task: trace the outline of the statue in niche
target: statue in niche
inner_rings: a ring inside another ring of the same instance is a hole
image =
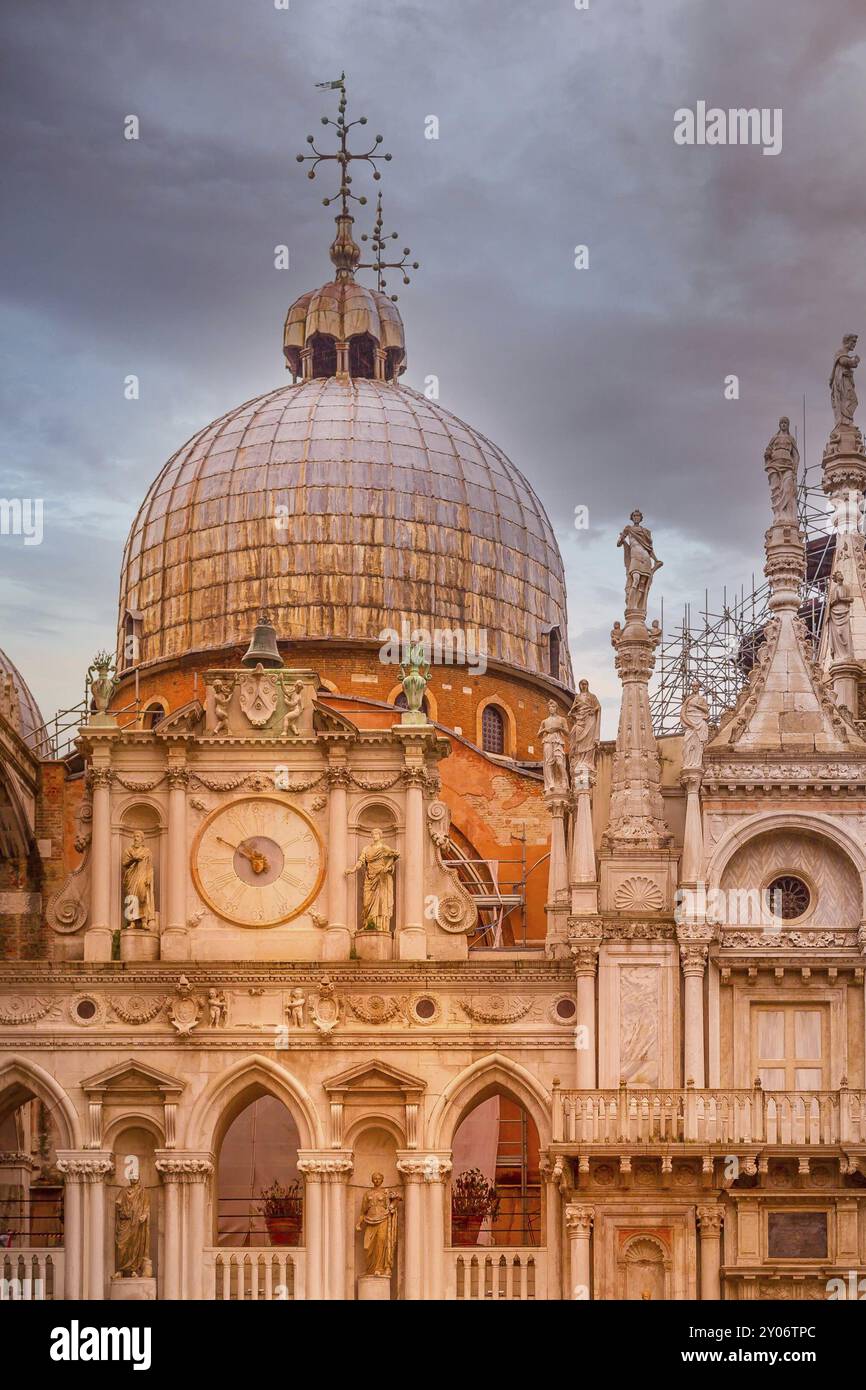
[[[229,707],[235,683],[226,679],[215,679],[212,686],[214,697],[214,732],[218,734],[228,732],[229,722]]]
[[[618,538],[617,546],[623,548],[627,578],[625,596],[626,616],[646,617],[648,597],[653,575],[663,564],[654,553],[651,531],[642,525],[643,515],[638,509],[631,513],[630,524],[625,527]]]
[[[794,439],[790,432],[790,422],[788,417],[782,417],[779,422],[779,430],[770,441],[765,451],[764,458],[770,489],[772,511],[775,523],[797,526],[799,522],[797,499],[797,481],[799,466],[799,453]]]
[[[141,830],[136,830],[122,860],[123,875],[124,915],[127,927],[154,931],[156,924],[154,889],[154,875],[152,855],[145,843],[144,834]]]
[[[298,722],[303,712],[303,685],[302,681],[296,681],[287,691],[284,687],[284,716],[282,726],[282,736],[299,736]]]
[[[355,865],[345,871],[349,876],[363,868],[364,873],[363,890],[363,929],[387,934],[390,930],[394,906],[394,890],[395,866],[400,854],[385,843],[381,830],[377,828],[372,831],[371,843],[361,852]]]
[[[400,1197],[383,1186],[384,1180],[382,1172],[373,1172],[371,1180],[373,1185],[365,1193],[362,1199],[359,1220],[355,1230],[364,1231],[363,1242],[365,1257],[365,1272],[368,1276],[391,1277],[397,1244],[397,1207]]]
[[[569,738],[569,751],[574,789],[579,791],[587,781],[587,773],[594,768],[600,732],[601,704],[597,697],[590,691],[588,680],[582,679],[579,683],[579,688],[569,712],[570,733]]]
[[[828,625],[829,645],[831,660],[835,662],[850,662],[854,659],[850,617],[852,598],[851,592],[840,569],[833,573],[828,593]]]
[[[835,426],[852,425],[858,402],[853,373],[860,363],[860,357],[854,353],[858,338],[856,334],[845,335],[842,348],[836,353],[829,383]]]
[[[682,766],[684,770],[700,769],[703,765],[704,749],[709,737],[709,706],[698,681],[693,681],[690,692],[682,703],[680,711],[680,721],[683,729]]]
[[[567,720],[560,712],[556,700],[550,699],[547,706],[549,713],[541,725],[538,732],[542,741],[544,788],[545,793],[560,794],[567,792],[568,786],[568,777],[566,747],[569,726]]]
[[[225,1026],[227,1018],[227,1000],[223,991],[212,988],[208,990],[207,1000],[208,1004],[210,1026],[214,1027]]]
[[[148,1256],[149,1236],[150,1202],[137,1173],[129,1175],[127,1187],[118,1194],[115,1205],[115,1277],[152,1278],[152,1266]]]

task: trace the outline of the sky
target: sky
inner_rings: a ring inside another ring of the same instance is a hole
[[[652,587],[650,617],[664,596],[666,624],[683,606],[760,578],[768,505],[762,453],[783,412],[796,424],[805,461],[816,464],[832,424],[826,381],[843,334],[866,329],[862,314],[866,17],[858,0],[589,0],[586,10],[562,0],[160,0],[6,0],[2,13],[2,370],[0,374],[0,497],[43,499],[42,544],[0,533],[0,645],[23,672],[46,716],[81,699],[85,669],[97,648],[114,646],[118,577],[125,535],[152,478],[188,436],[228,409],[287,381],[281,353],[282,321],[293,298],[328,279],[333,214],[294,159],[336,101],[314,87],[347,71],[350,117],[365,114],[393,157],[382,182],[386,221],[422,265],[398,303],[406,326],[410,387],[438,376],[441,404],[492,438],[530,480],[549,512],[567,568],[572,664],[602,697],[612,733],[618,692],[608,633],[622,613],[623,569],[616,538],[633,507],[641,507],[664,564]],[[675,112],[697,106],[782,110],[782,147],[675,144]],[[289,246],[289,270],[274,268],[274,246]],[[139,118],[139,140],[123,138],[127,116]],[[139,377],[139,399],[124,398],[127,376]],[[588,266],[575,268],[575,246],[588,247]],[[575,528],[575,507],[587,507],[588,527]],[[738,398],[725,398],[728,376],[738,377]],[[439,139],[424,136],[436,116]]]

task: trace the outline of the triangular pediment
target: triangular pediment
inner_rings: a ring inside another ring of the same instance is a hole
[[[791,610],[784,610],[772,618],[763,631],[765,636],[747,684],[730,714],[723,718],[718,731],[706,747],[707,758],[734,754],[783,753],[800,757],[814,755],[866,754],[866,744],[846,711],[837,706],[831,686],[823,679],[807,645],[809,640],[803,623]]]
[[[179,1096],[185,1087],[186,1083],[133,1059],[126,1059],[80,1083],[84,1094],[113,1092],[161,1093],[164,1097]]]
[[[426,1088],[425,1082],[382,1061],[372,1060],[357,1065],[324,1082],[323,1087],[328,1094],[367,1092],[379,1093],[399,1091],[407,1097],[412,1096],[418,1097]]]

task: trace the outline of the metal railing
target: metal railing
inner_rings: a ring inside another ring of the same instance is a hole
[[[866,1143],[866,1091],[842,1087],[835,1091],[800,1091],[764,1090],[760,1085],[749,1089],[706,1089],[638,1090],[622,1086],[617,1090],[553,1090],[553,1143],[591,1145],[672,1143],[801,1145],[810,1146]]]

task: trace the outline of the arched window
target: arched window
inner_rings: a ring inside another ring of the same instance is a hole
[[[337,356],[335,339],[329,335],[316,334],[310,341],[312,352],[311,374],[313,378],[335,376],[337,369]]]
[[[138,612],[127,610],[124,617],[123,630],[123,648],[121,662],[121,669],[128,669],[138,664],[139,658],[142,621],[142,615]]]
[[[166,712],[161,703],[155,701],[148,704],[141,714],[142,728],[151,730],[155,728],[165,716]]]
[[[498,707],[492,704],[485,707],[482,713],[482,747],[485,752],[501,756],[505,751],[505,717],[503,711]]]
[[[558,680],[560,676],[560,659],[561,635],[559,627],[554,626],[550,630],[548,636],[549,673],[552,678]]]
[[[399,692],[394,700],[394,707],[400,709],[408,709],[408,702],[404,692]],[[427,698],[422,696],[421,709],[424,714],[429,716],[429,708]]]
[[[539,1246],[542,1238],[539,1138],[536,1125],[521,1104],[505,1095],[497,1093],[475,1106],[463,1119],[454,1134],[451,1224],[451,1246]]]
[[[351,377],[372,379],[375,375],[375,363],[376,343],[370,334],[361,334],[353,337],[349,340],[349,369]]]
[[[228,1127],[220,1147],[217,1176],[216,1239],[218,1245],[247,1247],[298,1246],[302,1243],[303,1186],[296,1163],[300,1139],[294,1118],[280,1101],[270,1096],[260,1096],[241,1110]]]

